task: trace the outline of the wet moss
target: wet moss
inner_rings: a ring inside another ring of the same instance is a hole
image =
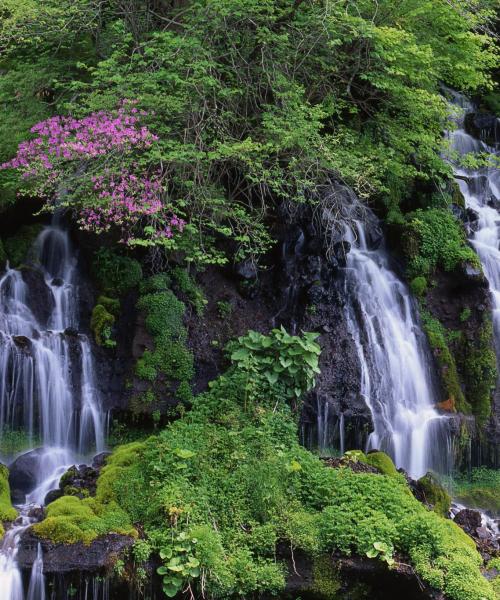
[[[109,312],[103,304],[97,304],[93,309],[91,317],[91,329],[93,333],[94,339],[97,344],[104,347],[112,347],[116,346],[116,342],[111,338],[112,334],[112,328],[115,322],[115,316]]]
[[[385,453],[380,451],[368,453],[362,461],[378,469],[382,474],[393,477],[399,477],[400,475],[397,470],[391,458]]]
[[[0,521],[9,521],[14,520],[17,516],[17,512],[12,505],[11,501],[9,481],[8,482],[9,470],[4,464],[0,464]]]
[[[323,554],[314,558],[312,572],[313,578],[313,582],[311,587],[311,591],[314,595],[314,597],[320,600],[334,600],[341,589],[341,583],[338,570],[333,565],[332,556]]]
[[[418,484],[424,493],[426,502],[432,505],[434,512],[444,517],[448,515],[451,505],[451,498],[448,493],[431,472],[430,472],[418,480]]]

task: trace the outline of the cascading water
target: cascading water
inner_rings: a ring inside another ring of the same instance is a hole
[[[478,219],[474,226],[475,230],[471,237],[471,241],[481,261],[485,275],[488,281],[493,304],[493,320],[497,357],[500,353],[500,239],[498,202],[500,202],[500,168],[494,166],[472,169],[461,167],[458,159],[454,164],[456,179],[465,200],[466,207],[472,210],[478,215]],[[455,94],[454,101],[459,108],[459,112],[454,113],[455,121],[459,128],[449,133],[451,140],[451,149],[461,157],[470,154],[484,153],[492,156],[500,156],[499,151],[466,133],[463,128],[465,112],[474,110],[474,106],[463,97]]]
[[[78,458],[92,451],[101,452],[104,448],[104,434],[103,417],[96,388],[91,348],[88,338],[75,332],[78,326],[78,275],[75,255],[72,250],[68,234],[56,224],[43,229],[36,241],[33,250],[33,268],[41,273],[52,309],[45,323],[34,315],[29,302],[30,291],[21,271],[8,268],[0,281],[0,434],[9,429],[22,428],[32,440],[40,439],[43,446],[37,457],[37,485],[26,497],[26,502],[18,507],[19,517],[5,535],[0,550],[0,586],[3,600],[44,600],[43,558],[40,546],[32,569],[31,578],[26,597],[20,571],[17,566],[16,559],[20,537],[33,521],[29,515],[33,506],[42,505],[47,492],[57,486],[60,477]],[[78,382],[73,376],[79,372]]]
[[[403,468],[414,477],[420,477],[430,469],[441,470],[449,468],[443,461],[448,455],[448,429],[446,418],[438,414],[434,408],[436,397],[432,381],[431,360],[424,336],[420,330],[416,308],[407,288],[390,267],[389,258],[383,247],[371,248],[367,238],[367,225],[356,220],[351,227],[346,227],[346,238],[352,246],[347,256],[346,278],[347,320],[357,348],[362,371],[361,392],[372,414],[374,429],[368,440],[368,449],[380,449],[391,455],[397,466]],[[376,218],[368,212],[368,226],[376,227]]]

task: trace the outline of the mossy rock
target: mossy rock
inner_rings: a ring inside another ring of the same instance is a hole
[[[395,477],[400,476],[391,458],[385,453],[381,451],[374,451],[368,453],[363,461],[364,462],[376,468],[383,474],[388,476]]]
[[[335,568],[331,556],[327,554],[323,554],[314,558],[312,572],[313,582],[309,591],[319,600],[331,600],[337,597],[338,592],[341,590],[342,586],[340,579],[338,568]]]
[[[100,346],[109,347],[114,347],[117,343],[111,339],[112,332],[112,328],[115,322],[115,316],[109,312],[103,304],[97,304],[92,311],[91,320],[91,329],[93,333],[95,342]]]
[[[12,505],[11,500],[9,481],[9,469],[4,465],[0,463],[0,521],[10,521],[15,519],[18,514],[16,510]]]
[[[29,255],[36,239],[44,227],[42,224],[33,224],[31,225],[24,225],[18,230],[14,236],[8,237],[4,240],[3,246],[11,267],[16,268],[29,259]]]
[[[448,515],[451,505],[451,498],[448,493],[432,473],[428,472],[425,476],[421,477],[418,481],[419,486],[423,492],[427,503],[433,506],[433,511],[444,517]]]

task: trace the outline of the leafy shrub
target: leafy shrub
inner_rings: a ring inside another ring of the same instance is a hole
[[[138,285],[142,278],[142,269],[140,263],[135,259],[122,255],[120,255],[107,248],[101,248],[96,252],[92,267],[92,272],[102,290],[106,293],[116,296],[120,296],[132,288]]]
[[[321,351],[319,346],[315,341],[319,335],[315,333],[304,333],[303,337],[289,335],[283,327],[279,329],[274,329],[267,336],[251,330],[247,335],[239,338],[237,342],[232,342],[227,346],[231,352],[231,360],[240,368],[247,371],[254,372],[265,377],[271,386],[279,380],[290,396],[298,398],[314,387],[315,378],[319,371],[319,356]]]

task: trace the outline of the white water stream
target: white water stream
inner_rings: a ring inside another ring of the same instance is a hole
[[[39,270],[43,275],[46,297],[51,300],[52,308],[47,323],[40,323],[29,306],[30,290],[20,270],[8,269],[0,279],[0,435],[13,428],[22,428],[32,440],[41,440],[42,448],[37,457],[37,481],[35,487],[26,497],[26,502],[18,507],[19,517],[5,535],[0,548],[0,591],[2,600],[45,600],[42,550],[40,545],[26,592],[16,560],[21,535],[33,522],[29,512],[35,507],[42,505],[47,492],[57,487],[60,478],[67,468],[89,453],[102,451],[104,447],[103,417],[96,388],[91,346],[87,337],[74,331],[65,333],[68,328],[78,329],[78,275],[75,256],[67,233],[56,224],[43,229],[35,242],[32,268]],[[45,302],[44,298],[37,298],[35,302]],[[79,374],[75,384],[75,372]]]
[[[416,307],[407,287],[398,277],[390,265],[389,258],[383,247],[371,248],[367,238],[366,225],[357,220],[352,228],[348,228],[345,237],[352,245],[347,257],[346,281],[347,317],[349,327],[357,348],[362,371],[361,392],[371,412],[374,428],[368,439],[367,449],[379,449],[388,453],[398,467],[403,467],[414,479],[422,476],[430,469],[441,471],[449,467],[442,460],[449,455],[448,425],[446,417],[439,415],[435,409],[436,397],[431,374],[431,360],[424,336],[420,328]],[[372,227],[376,220],[373,214],[370,219]]]

